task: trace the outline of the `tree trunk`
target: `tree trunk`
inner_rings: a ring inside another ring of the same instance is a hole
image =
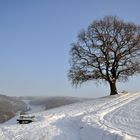
[[[109,82],[110,86],[110,95],[113,95],[118,94],[116,86],[116,81],[111,81]]]

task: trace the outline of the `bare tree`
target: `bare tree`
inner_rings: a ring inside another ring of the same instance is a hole
[[[95,21],[90,25],[88,26],[87,30],[84,30],[79,33],[77,42],[72,44],[72,47],[70,52],[71,58],[71,67],[68,74],[69,79],[72,81],[72,84],[77,86],[80,85],[85,82],[91,80],[95,80],[100,81],[100,80],[108,82],[110,86],[110,95],[113,95],[119,93],[117,92],[116,83],[118,81],[127,81],[129,77],[134,75],[140,73],[140,26],[133,24],[135,23],[125,22],[116,17],[111,16],[107,16],[102,19],[97,21]]]

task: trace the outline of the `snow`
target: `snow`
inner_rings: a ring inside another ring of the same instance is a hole
[[[42,107],[35,107],[30,106],[32,109],[31,114],[36,116],[36,121],[32,123],[28,124],[20,124],[8,122],[0,125],[0,140],[94,140],[136,140],[140,139],[140,93],[125,93],[117,95],[105,97],[87,101],[83,101],[79,103],[75,103],[70,105],[65,106],[49,110],[50,111],[43,111]],[[36,112],[41,111],[38,113]]]

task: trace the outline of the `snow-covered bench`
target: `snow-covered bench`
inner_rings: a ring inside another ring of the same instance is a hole
[[[21,124],[27,124],[33,122],[35,120],[35,116],[27,115],[20,115],[17,119],[18,123]]]

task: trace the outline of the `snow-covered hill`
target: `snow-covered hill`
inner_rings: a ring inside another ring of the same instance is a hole
[[[64,96],[56,96],[52,97],[32,97],[31,101],[30,99],[30,103],[31,105],[42,106],[40,105],[45,106],[45,108],[46,110],[62,106],[75,103],[80,102],[86,100],[90,100],[87,98],[80,98],[76,97]]]
[[[0,140],[136,140],[140,140],[140,93],[134,93],[132,94],[128,93],[118,95],[105,97],[73,104],[62,107],[57,108],[39,113],[35,113],[36,118],[36,122],[29,124],[25,124],[19,125],[21,124],[5,125],[7,124],[0,125]]]

